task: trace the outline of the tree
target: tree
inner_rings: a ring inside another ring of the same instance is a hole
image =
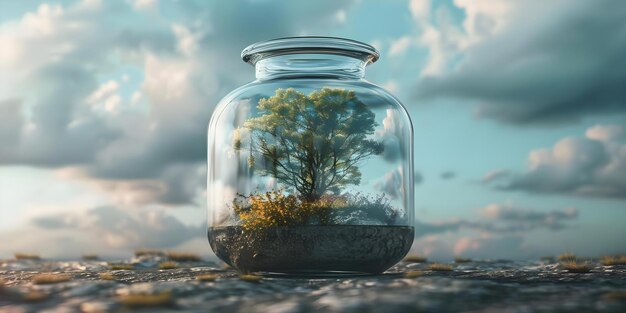
[[[337,193],[346,185],[360,183],[361,173],[358,166],[361,161],[372,155],[381,153],[383,149],[382,143],[367,138],[373,133],[376,126],[375,115],[366,105],[357,98],[354,92],[338,89],[324,88],[307,95],[292,88],[277,90],[274,96],[260,100],[257,108],[265,114],[258,117],[247,119],[242,128],[249,132],[249,165],[264,175],[271,175],[281,182],[296,189],[303,201],[312,202],[319,200],[321,196],[330,191]],[[238,134],[233,143],[236,150],[244,149]],[[255,155],[262,158],[257,162]]]

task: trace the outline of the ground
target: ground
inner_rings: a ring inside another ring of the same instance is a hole
[[[155,312],[351,312],[412,312],[421,311],[444,312],[567,312],[577,311],[626,312],[626,265],[604,266],[590,259],[589,266],[578,270],[586,273],[573,273],[555,260],[514,262],[508,261],[483,261],[461,260],[448,266],[434,266],[430,263],[401,262],[383,275],[321,278],[301,277],[297,278],[249,276],[241,277],[234,271],[217,263],[205,261],[166,263],[163,256],[148,255],[129,260],[122,265],[95,260],[85,261],[8,260],[0,261],[0,312],[127,312],[132,311]]]

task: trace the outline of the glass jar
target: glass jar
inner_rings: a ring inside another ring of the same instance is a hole
[[[212,249],[219,258],[241,272],[262,272],[292,274],[381,273],[400,261],[410,249],[414,236],[412,123],[406,111],[399,101],[386,91],[364,79],[365,67],[378,59],[379,52],[370,45],[347,39],[324,37],[293,37],[260,42],[247,47],[242,53],[243,60],[256,68],[256,80],[233,91],[222,99],[212,115],[208,131],[208,167],[207,190],[209,217],[208,238]]]

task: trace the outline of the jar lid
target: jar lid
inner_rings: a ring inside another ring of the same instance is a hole
[[[379,57],[379,53],[373,46],[357,41],[349,39],[334,37],[307,36],[301,37],[288,37],[269,40],[255,43],[247,47],[242,51],[241,56],[244,61],[253,65],[259,60],[273,56],[289,54],[330,54],[350,56],[365,61],[369,64],[375,62]]]

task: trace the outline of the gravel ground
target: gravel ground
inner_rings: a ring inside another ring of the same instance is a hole
[[[38,260],[0,260],[0,312],[258,312],[386,312],[593,312],[626,312],[626,265],[603,266],[592,260],[589,273],[572,273],[556,262],[538,262],[474,261],[453,265],[450,271],[434,271],[429,269],[432,264],[401,262],[383,275],[321,278],[265,276],[251,276],[239,277],[235,271],[213,262],[196,262],[178,263],[174,269],[158,269],[164,260],[162,256],[146,256],[125,261],[126,267],[132,265],[133,269],[112,270],[117,266],[101,261],[75,261],[65,262]]]

